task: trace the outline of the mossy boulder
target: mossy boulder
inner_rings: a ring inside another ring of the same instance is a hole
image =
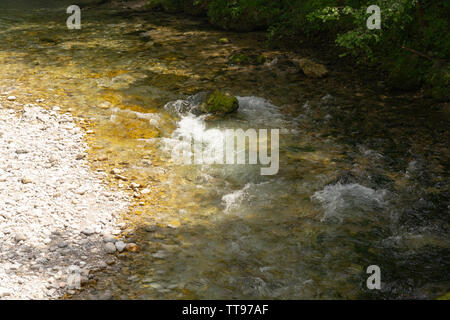
[[[200,105],[199,110],[203,113],[213,114],[218,115],[223,115],[231,113],[237,111],[239,107],[239,103],[237,98],[227,93],[224,93],[217,90],[213,92],[208,94],[205,99]]]
[[[218,43],[223,44],[229,44],[230,42],[231,41],[227,38],[225,36],[224,38],[220,38],[218,41]]]
[[[229,62],[233,64],[243,65],[247,65],[251,64],[251,57],[247,55],[240,53],[236,54],[235,54],[230,57]]]

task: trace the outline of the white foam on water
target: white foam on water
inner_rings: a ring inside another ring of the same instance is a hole
[[[225,213],[229,213],[234,210],[238,209],[241,205],[244,199],[248,196],[248,190],[252,184],[248,183],[241,189],[225,195],[222,198],[222,203],[225,208],[224,211]]]
[[[214,145],[218,142],[221,143],[223,142],[224,134],[222,130],[213,128],[209,129],[206,128],[206,124],[203,117],[198,117],[189,113],[188,115],[183,117],[178,123],[178,127],[173,134],[173,138],[191,138],[195,141],[202,141],[208,145]]]
[[[204,116],[196,116],[190,113],[184,115],[178,123],[178,127],[172,134],[171,138],[163,140],[163,150],[170,152],[174,151],[190,150],[187,156],[191,160],[193,156],[193,151],[191,147],[191,143],[197,143],[201,144],[202,150],[202,163],[205,164],[213,163],[217,156],[216,151],[220,150],[224,151],[225,134],[224,130],[213,128],[206,128],[206,123],[204,120]]]
[[[337,183],[337,184],[326,186],[323,190],[315,192],[311,199],[318,202],[321,204],[325,211],[322,221],[323,221],[331,217],[335,217],[342,221],[344,216],[348,214],[360,214],[371,210],[383,208],[387,205],[386,195],[387,191],[383,189],[381,190],[375,190],[356,183],[346,184]]]
[[[238,116],[240,117],[238,121],[233,121],[232,128],[207,128],[206,115],[197,116],[189,111],[194,107],[189,100],[178,100],[167,103],[164,108],[169,111],[174,112],[180,116],[176,129],[172,134],[170,138],[165,138],[161,139],[162,145],[162,151],[168,153],[180,153],[184,150],[191,150],[190,154],[186,154],[187,159],[192,159],[193,155],[193,150],[187,145],[187,141],[192,141],[190,143],[201,142],[203,155],[203,164],[212,164],[218,158],[223,158],[218,150],[226,151],[224,150],[226,135],[226,129],[237,129],[236,124],[242,122],[242,116],[246,121],[243,130],[248,128],[259,129],[280,128],[284,130],[288,123],[278,107],[272,104],[268,101],[262,98],[251,96],[249,97],[237,97],[239,101],[239,105]]]
[[[184,114],[188,109],[189,111],[190,106],[189,102],[185,100],[175,100],[177,101],[172,101],[166,104],[164,107],[165,110],[173,112],[179,115],[180,115]]]
[[[264,128],[268,128],[268,127],[281,129],[286,127],[288,123],[285,116],[281,113],[280,108],[271,103],[267,100],[259,97],[251,96],[246,97],[237,97],[239,104],[239,108],[238,112],[246,116],[251,125],[264,125]]]

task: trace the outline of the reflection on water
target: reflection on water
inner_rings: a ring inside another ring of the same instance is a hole
[[[0,85],[2,94],[13,94],[26,102],[40,101],[47,107],[58,105],[79,117],[79,125],[95,132],[86,139],[91,148],[90,158],[94,170],[122,169],[128,183],[109,177],[112,186],[126,189],[131,180],[152,191],[147,194],[136,194],[136,207],[123,218],[132,226],[125,232],[141,244],[141,253],[133,255],[121,254],[121,265],[111,267],[111,273],[100,274],[97,287],[88,288],[80,297],[108,289],[118,298],[239,298],[316,299],[327,298],[434,297],[449,290],[448,268],[450,259],[448,205],[448,174],[445,170],[448,132],[439,114],[425,116],[407,101],[380,101],[378,95],[362,101],[350,92],[328,93],[335,90],[316,83],[275,76],[264,68],[242,71],[227,64],[227,56],[241,47],[257,47],[257,41],[238,35],[226,34],[236,38],[232,48],[217,45],[222,33],[190,20],[162,15],[139,15],[123,17],[118,12],[83,11],[83,30],[69,32],[58,10],[54,10],[0,12]],[[261,176],[259,165],[175,165],[170,154],[183,135],[205,140],[212,147],[227,128],[280,129],[280,172],[275,176]],[[239,96],[240,112],[224,119],[209,119],[186,112],[183,108],[194,100],[193,93],[216,88],[228,90]],[[381,292],[370,292],[365,288],[366,268],[374,263],[381,267],[384,286]]]

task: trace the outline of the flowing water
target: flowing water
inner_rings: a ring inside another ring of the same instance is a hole
[[[22,102],[39,103],[49,108],[56,106],[79,117],[79,125],[95,133],[87,135],[93,170],[120,169],[127,182],[108,176],[112,187],[125,188],[133,181],[152,191],[136,197],[135,206],[122,218],[131,225],[126,231],[127,237],[137,241],[141,248],[138,254],[120,254],[121,263],[98,275],[98,283],[74,297],[83,297],[110,289],[116,298],[135,299],[209,298],[278,299],[433,298],[450,291],[448,115],[431,103],[403,97],[389,97],[386,93],[347,85],[344,80],[312,80],[286,69],[278,70],[269,65],[233,65],[229,60],[234,53],[254,51],[271,59],[281,54],[264,46],[264,35],[227,33],[213,29],[201,20],[155,13],[124,13],[120,11],[88,8],[82,10],[82,30],[67,30],[65,2],[35,1],[32,6],[23,1],[3,1],[0,13],[0,94],[15,94]],[[205,148],[214,148],[228,129],[280,129],[280,171],[274,176],[261,176],[260,165],[180,165],[172,162],[171,151],[181,145],[180,136],[203,141]],[[182,108],[194,100],[194,93],[215,89],[227,90],[238,96],[240,107],[236,114],[222,119],[213,119],[195,115]],[[381,266],[383,290],[371,291],[366,288],[366,268],[371,265]],[[217,41],[225,36],[232,41],[228,44]]]

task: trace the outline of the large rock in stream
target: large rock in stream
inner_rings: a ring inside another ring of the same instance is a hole
[[[322,78],[328,75],[328,71],[326,67],[323,65],[310,60],[305,58],[301,59],[295,61],[297,62],[300,68],[307,77],[314,78]]]
[[[179,100],[170,102],[165,106],[166,110],[182,115],[187,113],[191,113],[198,116],[206,114],[211,116],[210,119],[214,119],[217,116],[223,116],[237,111],[239,107],[239,100],[233,95],[216,90],[215,92],[203,91],[189,97],[185,100]]]
[[[203,101],[199,106],[199,111],[203,113],[218,115],[223,115],[227,114],[232,113],[238,110],[239,106],[239,102],[237,98],[227,93],[224,93],[217,90],[211,93],[208,93]]]

